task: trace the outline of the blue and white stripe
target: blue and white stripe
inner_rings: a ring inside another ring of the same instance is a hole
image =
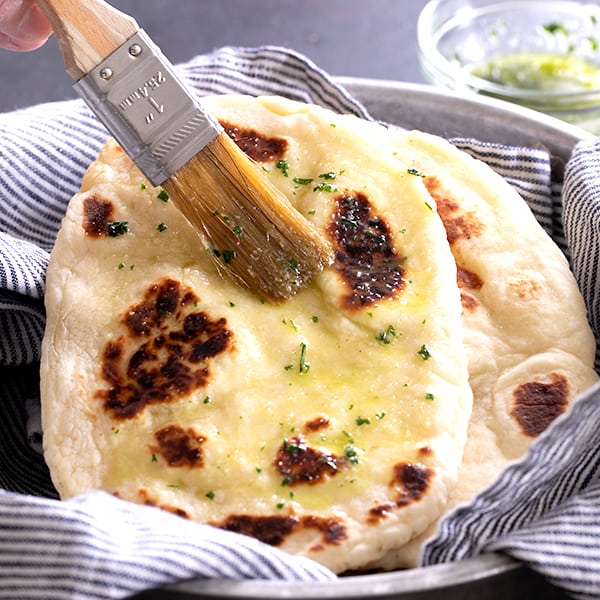
[[[318,581],[335,578],[329,571],[309,561],[293,558],[251,539],[195,524],[150,507],[133,507],[103,493],[93,493],[60,503],[40,452],[38,363],[44,323],[44,275],[50,252],[68,202],[108,134],[79,100],[37,106],[0,116],[0,368],[0,598],[124,598],[139,591],[186,578],[268,579]],[[592,390],[577,404],[571,414],[558,420],[539,440],[524,459],[513,464],[469,506],[459,508],[444,521],[437,537],[429,542],[423,557],[424,564],[461,559],[483,552],[506,552],[526,563],[578,598],[600,598],[600,554],[594,541],[600,537],[600,415],[597,406],[600,390]],[[566,173],[565,188],[551,178],[550,158],[543,150],[504,147],[470,140],[454,140],[457,146],[488,163],[511,182],[527,200],[537,218],[570,258],[586,299],[595,333],[600,334],[600,288],[597,283],[600,249],[600,147],[581,146]],[[223,93],[276,94],[369,118],[363,107],[306,58],[286,50],[267,46],[259,49],[225,48],[183,64],[178,69],[199,95]]]

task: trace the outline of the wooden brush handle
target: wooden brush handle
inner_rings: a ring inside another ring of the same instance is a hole
[[[37,0],[38,5],[50,22],[62,53],[67,73],[74,79],[78,80],[89,72],[123,44],[140,29],[133,18],[119,11],[101,0]]]

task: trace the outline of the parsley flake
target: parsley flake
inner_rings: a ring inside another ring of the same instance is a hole
[[[116,237],[124,234],[129,231],[128,222],[126,221],[116,221],[107,223],[107,235],[110,237]]]
[[[544,31],[553,35],[557,34],[561,34],[568,35],[569,31],[567,29],[564,24],[556,22],[551,22],[544,25],[543,26]]]
[[[326,180],[335,180],[337,176],[335,172],[329,171],[331,172],[326,172],[319,175],[319,178]]]
[[[390,324],[384,332],[380,332],[376,335],[376,339],[381,343],[385,345],[390,344],[393,337],[396,337],[397,333],[395,327]]]
[[[431,358],[431,354],[429,349],[426,344],[423,344],[420,348],[417,353],[420,355],[423,360],[427,360]]]
[[[307,178],[293,177],[293,182],[299,185],[308,185],[313,182],[313,178]]]
[[[279,169],[284,177],[288,177],[289,175],[289,163],[284,159],[279,159],[276,164],[276,168]]]
[[[319,182],[313,189],[313,191],[320,191],[325,192],[334,193],[338,191],[338,188],[334,185],[324,182]]]
[[[299,373],[303,374],[308,373],[310,367],[310,363],[306,361],[307,343],[301,343],[300,348]]]

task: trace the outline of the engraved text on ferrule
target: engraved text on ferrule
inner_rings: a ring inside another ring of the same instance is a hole
[[[167,81],[165,74],[161,71],[159,71],[125,98],[118,104],[119,108],[124,111],[134,105],[136,101],[144,99],[146,100],[150,100],[152,91],[157,89],[159,86]]]

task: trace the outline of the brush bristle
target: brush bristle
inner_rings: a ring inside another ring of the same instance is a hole
[[[226,134],[221,133],[163,185],[176,206],[205,237],[208,250],[214,256],[220,271],[224,272],[265,299],[276,302],[288,299],[311,280],[313,276],[333,261],[332,250],[322,234],[307,221],[292,205],[286,197],[270,183],[257,167]]]

